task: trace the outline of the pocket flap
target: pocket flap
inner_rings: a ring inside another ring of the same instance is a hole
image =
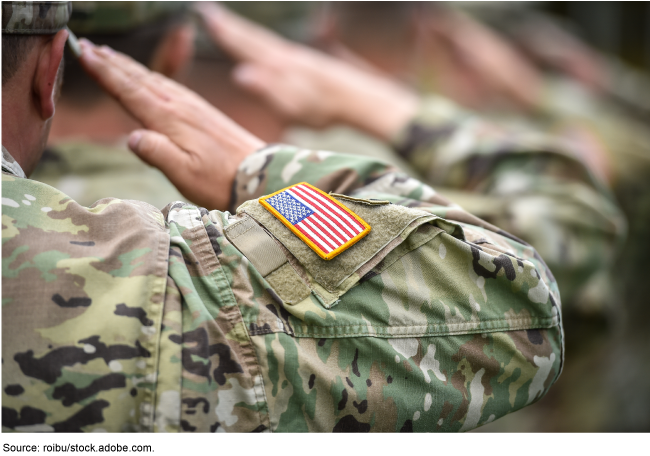
[[[336,293],[343,282],[370,260],[379,261],[383,258],[376,258],[379,254],[385,256],[419,226],[440,218],[423,211],[392,204],[379,203],[372,200],[361,200],[340,195],[330,195],[358,215],[370,225],[372,229],[366,236],[331,260],[324,260],[257,201],[249,201],[238,207],[238,213],[246,213],[262,225],[293,254],[319,285],[331,293]],[[392,243],[391,249],[384,248]],[[454,231],[455,226],[448,225]]]

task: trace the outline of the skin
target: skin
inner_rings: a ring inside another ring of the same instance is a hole
[[[524,111],[534,109],[538,104],[541,94],[541,78],[534,67],[512,46],[496,33],[469,17],[450,8],[441,7],[433,11],[428,10],[414,21],[420,34],[423,50],[429,62],[437,69],[436,73],[440,78],[440,89],[450,97],[469,107],[480,109],[486,105],[497,105],[504,103]]]
[[[233,77],[237,84],[257,94],[290,120],[318,128],[340,123],[351,125],[384,140],[389,140],[407,124],[417,111],[418,99],[413,92],[383,76],[371,73],[315,50],[288,41],[254,24],[211,2],[200,2],[196,7],[214,41],[239,62],[234,71]]]
[[[379,73],[334,38],[329,47],[334,47],[339,58],[334,58],[313,49],[290,42],[214,3],[199,3],[196,7],[215,42],[239,61],[233,76],[239,85],[259,95],[278,111],[292,120],[314,127],[322,127],[339,122],[357,127],[383,140],[390,140],[417,112],[417,96],[407,88],[389,80],[387,76]],[[432,14],[414,19],[418,31],[430,59],[443,69],[439,76],[454,75],[445,79],[448,87],[473,100],[473,104],[485,101],[487,92],[505,97],[524,107],[529,107],[535,103],[539,84],[536,74],[507,46],[485,28],[459,14],[435,20]]]
[[[85,39],[81,44],[83,50],[82,65],[123,108],[146,129],[137,129],[129,136],[129,147],[144,161],[159,168],[186,197],[207,208],[214,209],[226,209],[230,199],[231,189],[238,166],[244,158],[263,147],[265,143],[236,124],[193,92],[177,83],[108,48],[97,48]],[[68,33],[63,30],[34,47],[17,73],[3,88],[3,143],[29,176],[41,156],[46,143],[58,93],[57,88],[58,74]]]
[[[330,36],[337,52],[346,61],[329,56],[311,48],[290,42],[214,3],[202,2],[195,6],[215,43],[239,62],[232,75],[236,83],[259,96],[278,112],[293,122],[303,123],[316,128],[339,122],[358,128],[384,141],[390,141],[417,113],[418,97],[408,89],[372,69],[351,51]],[[434,65],[442,92],[465,105],[479,109],[503,104],[524,111],[535,111],[541,99],[542,80],[535,68],[511,45],[487,28],[470,18],[452,10],[438,8],[434,11],[425,9],[413,20],[421,40],[419,45],[428,63]],[[574,128],[561,134],[579,144],[585,164],[606,181],[609,175],[604,153],[589,132]]]
[[[231,190],[237,169],[244,158],[266,145],[263,141],[246,131],[189,89],[157,73],[151,71],[129,58],[106,47],[99,48],[86,40],[81,40],[83,52],[81,62],[87,72],[136,119],[146,128],[131,132],[128,143],[130,148],[144,161],[160,169],[184,196],[209,209],[226,209],[230,200]]]
[[[23,65],[21,65],[17,72],[2,88],[2,112],[3,116],[2,129],[2,142],[23,169],[27,177],[33,171],[43,152],[48,136],[60,85],[59,71],[68,32],[62,29],[54,35],[41,38],[28,54]]]
[[[117,101],[109,96],[99,95],[92,103],[81,108],[76,104],[68,101],[64,95],[57,104],[57,114],[53,120],[49,138],[49,142],[53,144],[73,138],[82,138],[86,140],[99,143],[114,144],[116,138],[120,138],[141,127],[138,121],[131,116]],[[177,80],[182,80],[186,77],[193,54],[194,28],[189,24],[184,24],[171,30],[158,46],[154,52],[148,68],[165,76]]]

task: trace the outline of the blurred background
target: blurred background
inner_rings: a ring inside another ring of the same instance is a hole
[[[533,405],[480,428],[475,432],[603,432],[650,431],[650,290],[646,288],[650,273],[650,24],[650,2],[223,2],[228,8],[284,36],[407,84],[420,94],[436,93],[495,121],[529,125],[538,130],[561,136],[585,130],[603,156],[584,159],[613,195],[627,217],[628,235],[611,266],[594,274],[578,296],[563,304],[566,339],[566,362],[562,376],[546,396]],[[240,124],[267,142],[284,142],[310,148],[369,155],[395,163],[414,177],[422,177],[387,145],[343,125],[316,131],[290,122],[233,82],[234,61],[216,45],[185,2],[74,2],[70,29],[98,44],[108,44],[190,87]],[[62,98],[52,127],[49,146],[33,178],[55,186],[86,206],[104,196],[145,200],[158,207],[181,197],[161,173],[140,163],[126,148],[126,133],[138,126],[100,93],[71,56],[67,56]]]

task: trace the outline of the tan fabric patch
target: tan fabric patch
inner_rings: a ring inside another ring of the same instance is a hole
[[[246,216],[240,221],[227,227],[224,231],[226,236],[240,252],[242,252],[259,272],[261,276],[265,277],[269,274],[277,269],[287,262],[286,257],[279,247],[265,231],[250,216]]]

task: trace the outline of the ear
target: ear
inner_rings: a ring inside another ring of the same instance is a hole
[[[54,115],[55,109],[55,102],[57,75],[63,57],[64,49],[68,36],[68,31],[64,29],[56,33],[44,46],[38,59],[33,85],[33,90],[35,101],[39,114],[44,121],[49,119]]]
[[[174,28],[165,36],[156,49],[148,67],[153,71],[160,73],[167,77],[173,78],[178,76],[184,69],[186,69],[194,54],[194,46],[195,30],[193,24],[189,23]]]

